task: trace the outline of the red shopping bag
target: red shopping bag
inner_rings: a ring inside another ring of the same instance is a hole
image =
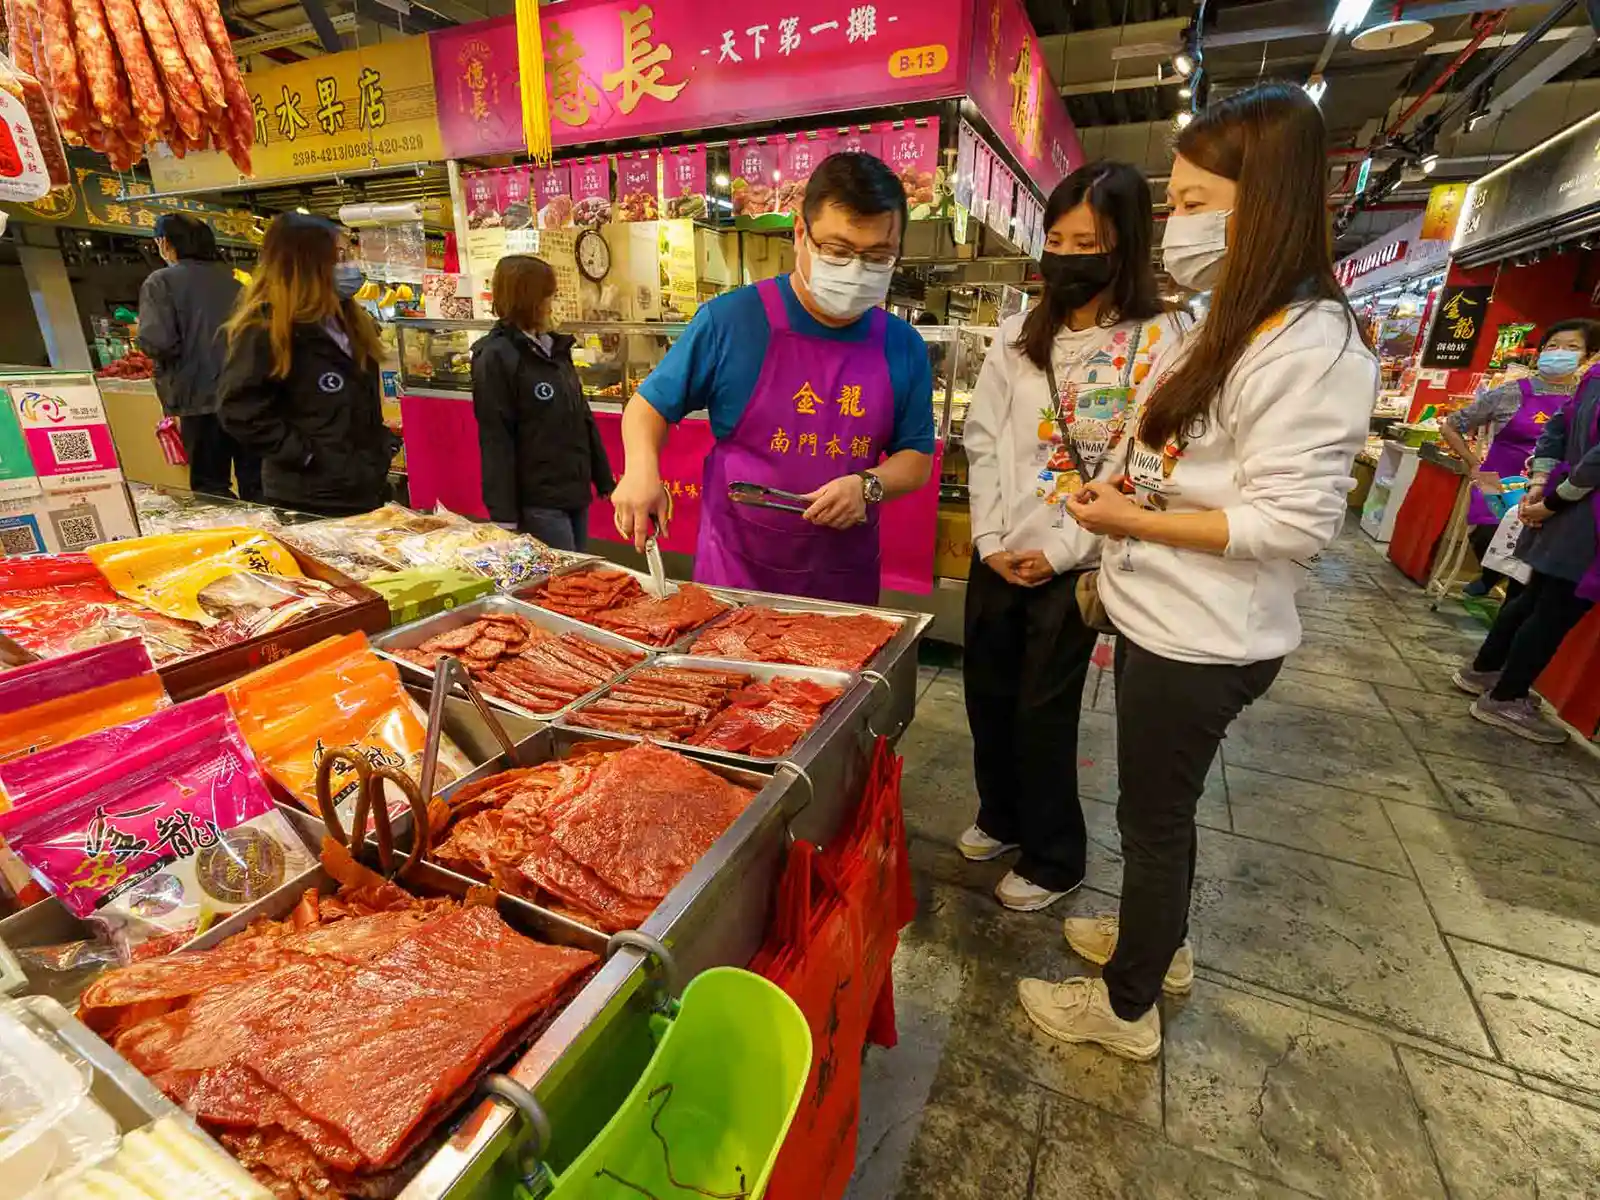
[[[804,1012],[813,1037],[813,1061],[801,1103],[771,1177],[767,1200],[836,1200],[844,1194],[854,1168],[860,1092],[860,1065],[867,1035],[861,995],[867,988],[861,969],[860,922],[846,905],[839,883],[814,846],[800,841],[791,849],[780,887],[774,934],[750,966],[783,988]]]
[[[168,465],[179,466],[189,465],[177,420],[167,415],[159,421],[156,427],[156,438]]]

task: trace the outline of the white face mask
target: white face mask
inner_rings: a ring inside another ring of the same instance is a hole
[[[893,264],[880,267],[871,266],[858,256],[843,266],[832,265],[822,259],[814,244],[810,244],[810,271],[801,277],[811,297],[823,312],[837,320],[854,320],[886,300],[893,274]]]
[[[1209,290],[1215,283],[1227,250],[1227,225],[1231,209],[1193,214],[1177,214],[1168,218],[1163,237],[1163,259],[1165,268],[1180,285],[1196,291]]]

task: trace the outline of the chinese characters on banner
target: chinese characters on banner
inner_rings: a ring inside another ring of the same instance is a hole
[[[1068,113],[1043,60],[1042,50],[1021,0],[976,0],[971,57],[964,88],[1009,151],[1013,153],[1042,193],[1048,194],[1059,180],[1085,161],[1082,149]]]
[[[570,227],[573,223],[574,202],[571,193],[569,164],[557,163],[547,168],[533,168],[532,173],[533,202],[537,216],[536,224],[539,229],[557,229]]]
[[[661,215],[665,218],[705,218],[708,213],[707,172],[707,154],[705,145],[695,145],[662,150],[662,194]]]
[[[620,222],[655,221],[658,217],[658,188],[657,171],[658,153],[654,149],[623,153],[613,157],[616,170],[616,201],[613,211],[613,220]]]
[[[766,138],[734,141],[729,145],[732,210],[736,220],[741,222],[778,213],[778,186],[781,180],[780,151],[781,141],[770,141]],[[779,220],[771,224],[781,225],[786,222]]]
[[[1436,240],[1447,241],[1453,238],[1458,220],[1469,185],[1465,183],[1435,185],[1430,191],[1419,236],[1419,240]]]
[[[781,138],[760,138],[734,142],[730,147],[730,167],[733,213],[740,228],[769,229],[790,227],[801,208],[806,186],[817,165],[829,155],[842,152],[866,152],[881,158],[894,170],[906,192],[909,219],[924,219],[943,215],[949,196],[939,169],[939,126],[937,117],[906,122],[882,122],[875,125],[804,132]]]
[[[992,176],[995,170],[1000,168],[992,153],[987,146],[980,141],[976,143],[974,153],[974,165],[972,179],[973,198],[971,207],[972,217],[980,223],[985,222],[988,214]]]
[[[243,80],[252,102],[255,122],[254,179],[268,181],[438,160],[445,157],[438,119],[428,39],[414,36],[247,74]],[[158,191],[206,188],[236,184],[239,172],[220,151],[191,152],[182,160],[159,154],[150,158],[151,177]]]
[[[1466,368],[1470,366],[1493,290],[1492,285],[1463,285],[1447,284],[1439,298],[1420,364],[1425,368]]]
[[[788,216],[790,222],[801,213],[805,189],[817,165],[835,149],[827,131],[798,133],[786,139],[780,159],[781,179],[776,200],[777,211]]]
[[[957,96],[962,90],[965,4],[949,0],[931,4],[916,0],[748,0],[735,8],[689,0],[569,0],[541,14],[554,143],[558,146]],[[506,16],[433,35],[447,155],[456,156],[523,149],[520,103],[515,87],[504,86],[516,64],[515,19]],[[490,118],[472,115],[490,108]]]
[[[253,214],[243,210],[229,210],[200,200],[183,197],[153,197],[155,189],[151,183],[74,166],[72,187],[54,189],[34,202],[13,204],[0,202],[0,209],[13,221],[47,223],[63,227],[95,229],[150,236],[159,217],[166,212],[192,213],[211,225],[220,243],[259,246],[262,240]]]
[[[886,123],[882,130],[880,155],[896,174],[906,193],[909,219],[916,220],[940,216],[948,199],[948,188],[939,187],[939,125],[936,119]]]
[[[974,202],[974,177],[977,136],[968,123],[962,122],[958,131],[956,173],[953,183],[953,193],[954,203],[964,209],[971,210]]]
[[[533,207],[531,201],[531,183],[529,166],[520,166],[500,169],[499,208],[503,226],[508,230],[524,230],[533,226]]]
[[[837,152],[865,153],[882,158],[882,135],[873,126],[841,127],[834,132],[829,149],[830,153]]]
[[[573,160],[569,165],[571,180],[574,223],[581,226],[592,226],[607,223],[612,217],[610,159],[602,154]]]

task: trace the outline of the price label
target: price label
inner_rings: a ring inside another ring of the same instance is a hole
[[[949,60],[948,48],[942,44],[936,44],[894,51],[889,58],[889,72],[892,78],[908,78],[936,74],[944,70]]]

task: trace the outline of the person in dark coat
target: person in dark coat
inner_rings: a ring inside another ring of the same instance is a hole
[[[339,226],[321,217],[287,212],[275,218],[266,235],[256,273],[226,328],[228,351],[221,384],[220,420],[229,434],[262,456],[264,499],[272,505],[329,517],[370,511],[390,499],[388,470],[399,441],[382,421],[379,367],[381,351],[376,323],[353,298],[365,281],[358,264],[347,260],[348,244]]]
[[[552,330],[551,308],[557,285],[554,270],[543,260],[526,254],[500,258],[492,282],[496,324],[473,348],[473,402],[479,430],[483,499],[493,522],[529,534],[560,550],[584,550],[587,542],[588,509],[595,495],[608,496],[615,486],[612,472],[596,423],[572,361],[573,337]]]
[[[215,237],[209,224],[181,212],[162,215],[155,224],[156,246],[167,266],[150,273],[140,290],[138,345],[155,363],[154,383],[165,414],[176,418],[190,470],[190,488],[195,492],[232,497],[235,476],[241,500],[259,502],[262,496],[260,458],[227,434],[217,417],[218,390],[226,349],[220,330],[242,291],[230,267],[218,261]]]

